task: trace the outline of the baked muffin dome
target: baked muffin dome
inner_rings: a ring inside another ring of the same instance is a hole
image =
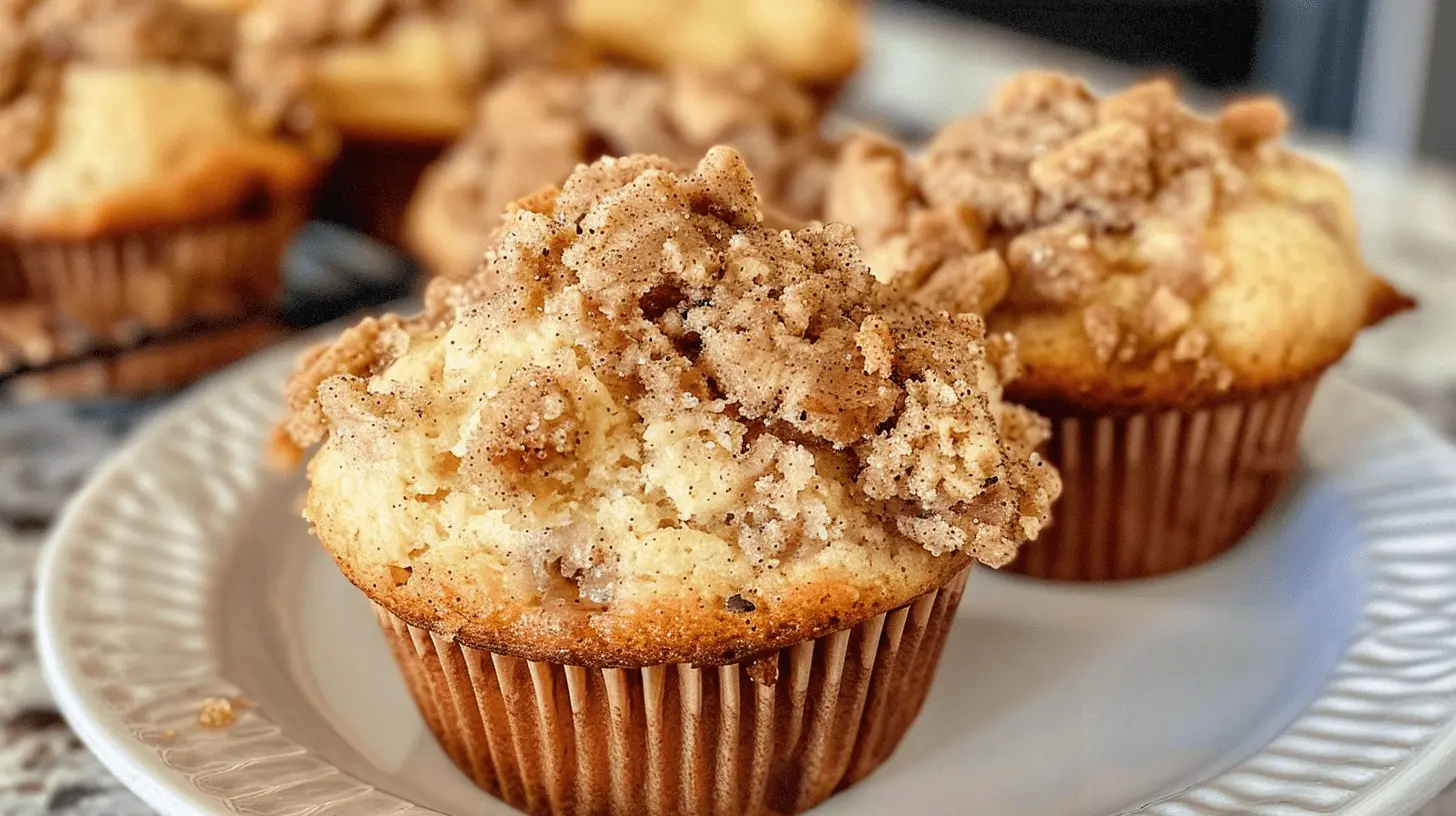
[[[757,62],[810,87],[833,88],[845,80],[858,64],[862,43],[859,0],[566,0],[566,19],[576,34],[608,51],[654,67],[685,66],[722,70]]]
[[[0,25],[0,205],[0,224],[8,235],[29,238],[79,238],[235,214],[241,209],[258,209],[260,196],[290,196],[311,184],[334,145],[331,136],[306,119],[262,120],[229,74],[234,32],[231,17],[165,0],[40,0],[9,7]]]
[[[659,72],[601,65],[588,71],[530,70],[509,77],[483,96],[471,132],[425,175],[407,221],[408,244],[434,273],[463,278],[474,272],[507,204],[545,187],[562,183],[577,165],[607,155],[653,154],[692,166],[714,144],[738,149],[752,171],[767,205],[797,219],[814,217],[822,208],[823,189],[833,158],[833,147],[819,133],[820,114],[812,98],[791,81],[758,67],[740,67],[725,71],[675,67]]]
[[[454,138],[466,128],[478,90],[491,78],[515,67],[547,59],[565,45],[553,3],[536,0],[256,0],[242,20],[243,66],[246,76],[261,78],[285,77],[289,91],[312,99],[323,116],[348,136],[423,141]]]
[[[1000,399],[1000,350],[984,343],[979,318],[949,316],[888,296],[862,265],[847,227],[816,225],[794,232],[765,229],[752,179],[738,153],[717,147],[688,175],[661,158],[605,159],[577,171],[558,192],[519,203],[487,255],[482,272],[462,284],[436,280],[420,317],[368,320],[305,358],[289,388],[288,444],[304,447],[324,441],[309,467],[307,515],[351,581],[397,616],[491,651],[583,665],[647,665],[666,662],[722,663],[852,625],[942,585],[973,560],[1000,565],[1041,528],[1060,487],[1056,474],[1032,451],[1046,436],[1043,420]]]
[[[1169,82],[1155,79],[1099,101],[1080,80],[1058,74],[1029,72],[1001,87],[988,110],[948,125],[914,160],[868,135],[847,145],[831,185],[826,217],[854,224],[876,274],[936,306],[985,314],[992,330],[1014,333],[1027,371],[1014,390],[1018,398],[1066,401],[1089,407],[1134,408],[1199,404],[1264,391],[1313,375],[1341,357],[1362,328],[1410,304],[1366,267],[1358,247],[1348,191],[1336,173],[1277,145],[1288,118],[1276,101],[1257,99],[1230,104],[1211,121],[1188,111]]]

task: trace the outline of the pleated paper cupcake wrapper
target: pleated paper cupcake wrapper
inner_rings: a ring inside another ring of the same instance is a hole
[[[1203,563],[1228,550],[1244,536],[1277,497],[1297,465],[1299,431],[1320,377],[1316,376],[1255,398],[1188,411],[1174,410],[1119,416],[1050,413],[1054,429],[1047,456],[1061,471],[1064,491],[1053,512],[1053,524],[1035,541],[1028,543],[1008,570],[1042,578],[1083,581],[1142,578],[1169,573]]]
[[[964,570],[944,588],[845,630],[788,647],[745,663],[701,668],[687,664],[605,669],[531,661],[464,646],[375,608],[408,686],[426,722],[454,763],[483,789],[529,814],[730,814],[737,816],[798,813],[865,777],[892,753],[924,703],[969,572]]]
[[[262,218],[212,222],[84,240],[12,241],[0,245],[0,290],[7,299],[42,305],[94,337],[98,344],[124,343],[148,333],[193,320],[247,313],[276,298],[281,286],[280,270],[285,246],[307,215],[304,202],[276,202],[273,212]]]

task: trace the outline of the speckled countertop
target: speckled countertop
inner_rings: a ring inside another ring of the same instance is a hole
[[[76,740],[51,704],[35,659],[30,624],[31,573],[47,525],[92,467],[114,449],[134,420],[146,414],[148,407],[85,414],[59,406],[18,408],[0,405],[0,816],[147,816],[152,812],[122,787]],[[1315,150],[1346,169],[1356,198],[1369,263],[1422,301],[1422,309],[1364,336],[1342,367],[1348,376],[1404,400],[1440,430],[1456,439],[1456,296],[1456,172],[1446,168],[1398,165],[1347,154],[1338,144],[1309,141]],[[935,118],[952,106],[962,109],[976,105],[1001,76],[1033,64],[1056,64],[1116,85],[1127,73],[1074,55],[1046,50],[984,30],[959,30],[881,13],[876,21],[881,41],[868,67],[869,76],[848,98],[860,111],[903,122],[913,117]],[[1456,816],[1456,790],[1448,790],[1419,816]]]
[[[124,426],[99,424],[54,408],[7,408],[0,409],[0,816],[145,816],[153,812],[133,796],[88,753],[66,726],[52,704],[35,657],[31,626],[31,592],[33,568],[48,520],[78,486],[87,472],[117,444]]]

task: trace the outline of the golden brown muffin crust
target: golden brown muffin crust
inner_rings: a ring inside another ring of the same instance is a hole
[[[458,278],[473,273],[493,233],[501,227],[501,210],[511,201],[564,180],[577,165],[605,155],[653,154],[690,165],[712,145],[731,145],[744,156],[768,205],[794,218],[812,219],[821,211],[824,184],[832,159],[832,148],[818,132],[819,115],[812,99],[790,81],[757,67],[740,67],[725,72],[681,67],[658,72],[602,66],[585,73],[545,70],[524,72],[505,80],[483,96],[472,131],[431,170],[421,187],[409,217],[410,245],[436,273]]]
[[[829,185],[825,215],[855,225],[876,275],[926,303],[985,315],[992,328],[1017,335],[1027,373],[1012,389],[1018,397],[1105,408],[1192,404],[1254,393],[1305,377],[1337,361],[1362,327],[1411,304],[1366,268],[1358,248],[1347,192],[1335,174],[1276,145],[1289,125],[1285,111],[1271,99],[1253,99],[1229,104],[1212,120],[1187,110],[1168,81],[1152,80],[1099,100],[1078,78],[1036,71],[1012,79],[999,89],[987,111],[950,124],[935,136],[922,156],[910,160],[888,142],[863,133],[847,142]]]
[[[1048,433],[1043,419],[1000,400],[1000,378],[1011,365],[1005,345],[985,343],[979,318],[949,316],[893,297],[868,274],[846,227],[816,225],[794,232],[765,229],[751,176],[735,151],[717,147],[688,175],[663,158],[605,159],[577,171],[556,194],[537,196],[515,208],[477,276],[460,283],[436,280],[420,317],[371,321],[305,358],[289,390],[288,438],[301,448],[326,440],[310,466],[309,518],[350,579],[397,615],[476,645],[525,656],[601,665],[728,661],[848,625],[904,603],[954,576],[971,559],[1001,565],[1042,528],[1060,481],[1033,451]]]

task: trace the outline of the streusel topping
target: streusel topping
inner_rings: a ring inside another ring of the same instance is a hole
[[[988,111],[962,119],[939,132],[923,155],[912,161],[891,145],[868,135],[856,137],[843,151],[826,206],[828,218],[855,225],[877,275],[947,309],[989,314],[994,325],[1007,315],[1080,313],[1086,337],[1102,365],[1185,369],[1215,389],[1229,386],[1231,373],[1212,352],[1209,336],[1193,319],[1195,306],[1220,278],[1221,262],[1212,229],[1216,211],[1251,194],[1250,173],[1262,167],[1297,161],[1272,143],[1287,130],[1287,115],[1276,101],[1261,98],[1229,105],[1214,119],[1201,118],[1182,104],[1171,82],[1155,79],[1099,101],[1080,80],[1059,74],[1034,72],[1015,77],[998,90]]]
[[[818,114],[811,98],[795,85],[764,70],[749,68],[721,71],[681,68],[655,72],[616,67],[601,67],[586,73],[542,70],[524,72],[508,78],[483,97],[473,130],[443,161],[428,189],[443,199],[443,210],[458,230],[479,234],[482,244],[501,224],[500,214],[507,203],[561,181],[579,164],[606,155],[653,154],[689,165],[715,144],[730,145],[740,152],[754,174],[767,205],[804,219],[819,213],[832,150],[818,132]]]
[[[288,437],[301,448],[327,439],[312,467],[314,488],[345,478],[360,502],[382,501],[406,518],[491,519],[491,532],[470,543],[531,574],[538,599],[564,578],[592,603],[606,604],[662,590],[653,574],[684,541],[698,554],[698,584],[747,596],[769,572],[882,553],[886,559],[963,554],[1000,566],[1041,529],[1059,489],[1058,475],[1033,452],[1049,433],[1044,419],[1001,400],[1000,376],[1013,365],[1003,344],[989,349],[979,317],[947,315],[891,296],[865,269],[848,227],[818,224],[794,232],[766,229],[751,175],[737,152],[715,147],[691,174],[653,157],[606,158],[577,170],[554,197],[538,197],[513,210],[476,276],[461,283],[436,280],[420,317],[369,320],[305,359],[289,388]],[[461,547],[462,530],[436,532],[425,524],[395,556],[402,571],[431,546]],[[338,529],[333,508],[310,502],[320,528]]]

